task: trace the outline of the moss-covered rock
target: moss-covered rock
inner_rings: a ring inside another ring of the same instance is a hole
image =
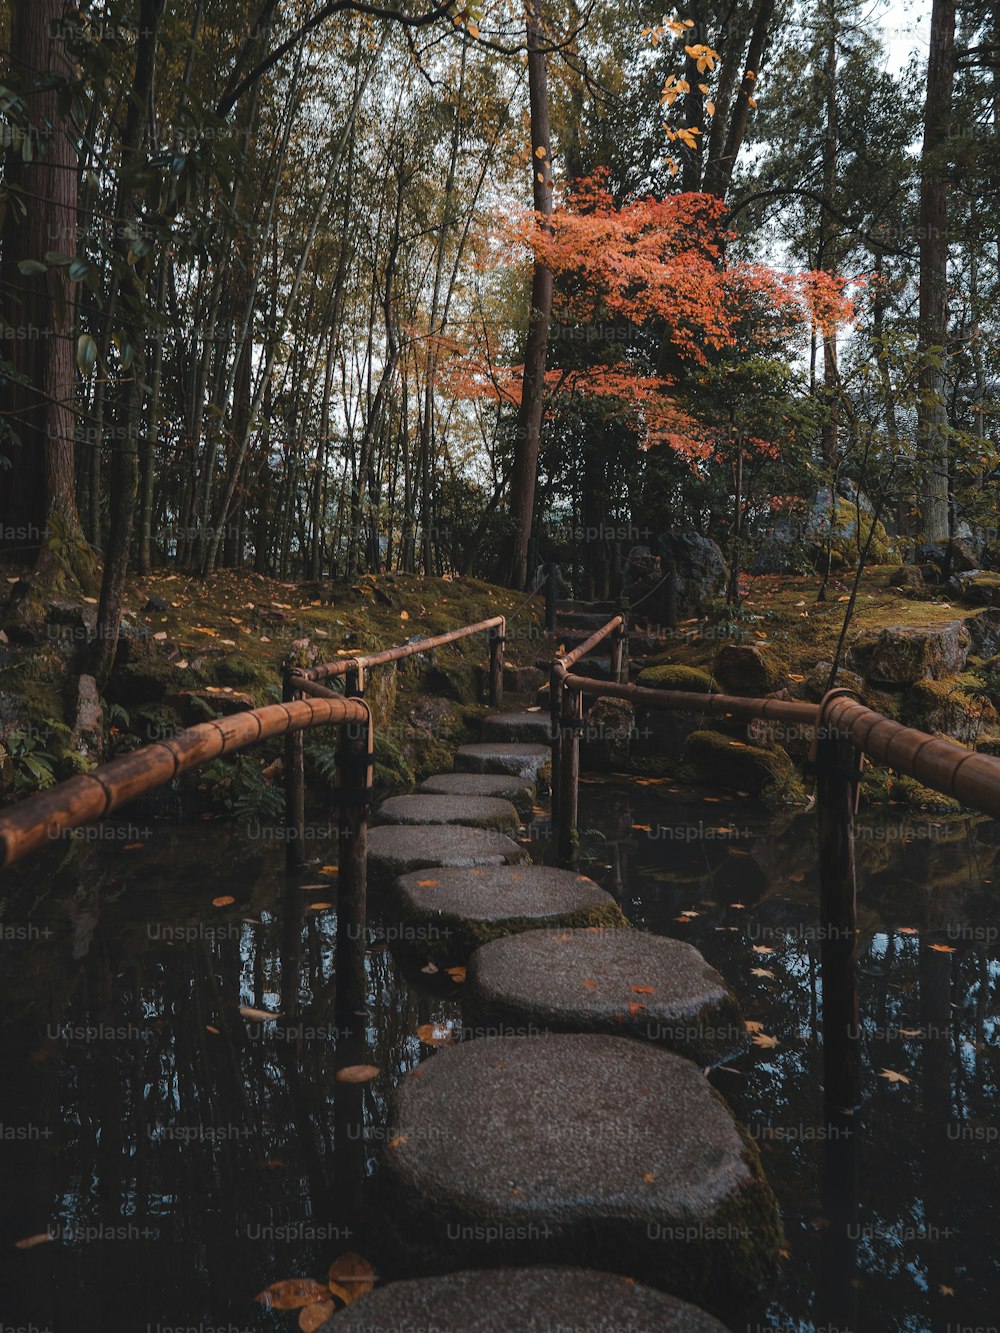
[[[988,699],[972,697],[957,680],[926,680],[916,682],[906,693],[903,704],[902,719],[906,724],[928,732],[950,736],[964,744],[972,743],[984,728],[996,725],[998,720],[996,711]]]
[[[788,754],[781,748],[767,749],[736,740],[717,731],[705,729],[692,733],[685,742],[682,759],[697,781],[710,785],[742,790],[758,795],[770,786],[783,784],[792,777],[793,767]]]
[[[825,562],[828,542],[830,547],[832,564],[835,569],[855,568],[859,555],[871,538],[866,559],[870,565],[898,565],[902,563],[900,555],[893,548],[883,524],[862,510],[859,515],[858,507],[845,498],[837,496],[833,516],[828,507],[817,511],[813,525],[812,535],[815,543],[817,564]]]
[[[767,695],[782,687],[788,678],[786,668],[773,650],[763,645],[730,643],[721,647],[715,659],[714,674],[724,690],[738,695],[755,696]]]
[[[917,626],[902,625],[888,627],[882,631],[867,655],[866,674],[873,682],[894,685],[908,685],[925,679],[938,680],[955,674],[963,669],[966,663],[971,640],[969,633],[961,621],[956,620],[941,624]]]
[[[820,702],[827,690],[832,661],[824,661],[818,663],[807,675],[803,684],[804,692],[807,698],[815,702]],[[861,675],[845,668],[840,668],[837,672],[833,688],[850,690],[860,695],[864,692],[864,680]]]
[[[644,688],[701,693],[719,692],[719,686],[711,674],[700,668],[674,664],[664,664],[645,667],[639,674],[635,683]]]

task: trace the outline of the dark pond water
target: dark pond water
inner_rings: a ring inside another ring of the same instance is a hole
[[[336,1031],[333,1013],[334,891],[318,872],[287,888],[281,842],[234,823],[152,824],[134,818],[98,841],[61,844],[10,877],[0,907],[0,1325],[5,1330],[293,1330],[296,1315],[264,1310],[251,1299],[269,1282],[292,1276],[323,1277],[331,1258],[366,1246],[366,1206],[378,1150],[389,1135],[388,1096],[401,1074],[432,1053],[415,1035],[422,1023],[461,1024],[460,984],[435,994],[401,978],[376,917],[370,947],[370,1026],[349,1057],[382,1071],[367,1085],[334,1083]],[[1000,1324],[1000,1035],[997,1031],[1000,827],[987,821],[948,820],[889,807],[860,828],[862,1101],[851,1136],[827,1137],[822,1109],[814,818],[806,814],[775,819],[745,805],[682,801],[670,784],[599,781],[580,788],[585,868],[617,895],[634,926],[691,940],[723,972],[764,1040],[711,1075],[756,1140],[783,1211],[788,1250],[776,1299],[752,1330],[960,1331]],[[286,1015],[266,1026],[239,1016],[240,1004]],[[549,860],[551,843],[542,824],[534,830],[533,857]],[[318,865],[336,861],[335,848],[316,840]],[[56,1239],[20,1249],[14,1243],[48,1232]]]

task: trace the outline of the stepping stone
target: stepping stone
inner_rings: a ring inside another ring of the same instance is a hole
[[[551,751],[549,747],[538,744],[496,741],[466,745],[457,749],[454,760],[455,770],[462,772],[511,774],[536,780],[540,768],[551,761]]]
[[[511,801],[493,797],[417,794],[392,797],[383,802],[377,812],[378,822],[393,825],[455,825],[495,829],[505,832],[516,832],[521,820]]]
[[[544,745],[551,742],[551,722],[547,712],[510,712],[485,716],[483,720],[482,735],[484,740],[493,741],[537,742]]]
[[[535,785],[532,780],[508,774],[474,773],[461,772],[435,775],[423,780],[418,789],[418,793],[476,797],[494,797],[510,801],[521,814],[529,814],[535,798]]]
[[[594,1333],[726,1333],[724,1326],[701,1310],[676,1298],[616,1275],[584,1269],[533,1267],[529,1268],[467,1271],[435,1277],[390,1283],[355,1301],[322,1324],[319,1333],[370,1333],[374,1330],[435,1330],[439,1333],[509,1333],[513,1330],[585,1330]]]
[[[479,945],[506,935],[539,927],[627,926],[627,921],[614,898],[590,879],[572,871],[537,865],[497,865],[464,869],[443,868],[432,873],[409,873],[396,880],[391,894],[405,928],[399,939],[419,941],[416,951],[441,963],[462,964]]]
[[[642,931],[538,929],[485,944],[472,955],[463,1000],[464,1013],[470,1026],[498,1031],[602,1032],[654,1041],[703,1065],[719,1063],[746,1045],[746,1031],[735,996],[696,948],[682,941],[652,935]]]
[[[480,1266],[577,1265],[622,1273],[700,1305],[725,1322],[740,1322],[766,1298],[775,1278],[782,1234],[776,1203],[763,1174],[757,1149],[697,1067],[673,1052],[627,1038],[587,1034],[483,1038],[438,1051],[400,1082],[389,1122],[396,1134],[380,1159],[377,1235],[395,1270],[405,1277]]]
[[[556,606],[557,615],[569,612],[578,612],[602,615],[604,623],[613,615],[618,613],[621,609],[620,605],[607,599],[603,600],[589,601],[577,599],[558,599]]]
[[[520,845],[498,831],[449,825],[383,825],[369,829],[367,846],[368,868],[373,878],[386,882],[408,872],[424,868],[447,866],[467,867],[512,864],[526,860],[526,853]]]
[[[592,634],[596,630],[604,626],[613,616],[615,612],[602,612],[569,610],[564,611],[557,608],[555,631],[557,637],[563,629],[578,629],[588,631]]]

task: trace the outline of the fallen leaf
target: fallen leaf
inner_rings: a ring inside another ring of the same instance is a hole
[[[395,1149],[407,1143],[407,1137],[404,1135],[397,1135],[388,1141],[388,1146],[393,1149]]]
[[[453,1029],[443,1023],[427,1023],[417,1028],[417,1035],[422,1043],[435,1047],[453,1044],[456,1039]]]
[[[338,865],[329,865],[321,867],[317,873],[328,876],[338,875],[339,869]]]
[[[235,903],[235,899],[233,896],[225,895],[217,897],[212,900],[212,905],[216,907],[223,907],[231,905]]]
[[[919,933],[917,929],[910,927],[897,927],[897,933],[907,935],[916,935]]]
[[[283,1017],[282,1013],[273,1013],[246,1006],[241,1006],[239,1010],[240,1015],[245,1018],[254,1021],[262,1022]]]
[[[343,1289],[347,1292],[346,1300],[350,1303],[374,1289],[377,1274],[371,1265],[361,1256],[353,1252],[347,1252],[331,1263],[328,1273],[328,1284],[331,1291],[338,1287]]]
[[[302,1333],[314,1333],[330,1316],[334,1308],[333,1300],[327,1299],[314,1302],[302,1308],[299,1315],[298,1325]]]
[[[466,966],[456,966],[446,969],[447,973],[455,983],[461,983],[465,981],[467,973]]]
[[[272,1283],[254,1298],[266,1307],[281,1310],[294,1310],[327,1298],[328,1294],[327,1289],[312,1278],[291,1278]]]
[[[775,975],[772,971],[761,968],[754,968],[750,971],[752,976],[774,979]]]
[[[745,1028],[748,1033],[759,1033],[763,1032],[763,1024],[754,1020],[745,1020]]]
[[[438,972],[439,968],[431,960],[420,970],[424,973],[429,974],[434,974]]]
[[[409,613],[403,609],[400,614],[400,619],[405,621],[409,619]]]
[[[756,946],[752,946],[755,953],[767,955],[774,952],[774,949],[770,946],[754,945]]]
[[[651,995],[656,993],[655,987],[647,985],[637,985],[632,985],[630,989],[637,994]]]
[[[953,953],[956,951],[954,947],[941,944],[934,943],[927,946],[932,951],[947,953]]]
[[[597,981],[593,979],[584,979],[581,984],[585,989],[594,990],[597,988]]]
[[[953,1288],[943,1284],[939,1284],[938,1289],[940,1295],[945,1296],[954,1296],[955,1292]]]
[[[331,909],[333,906],[333,902],[323,901],[318,901],[308,905],[308,911],[323,911]]]
[[[30,1249],[54,1239],[50,1232],[46,1231],[45,1233],[40,1233],[27,1237],[15,1242],[15,1248],[22,1249]]]
[[[751,1040],[754,1045],[768,1049],[774,1049],[779,1043],[778,1038],[761,1032],[752,1035]]]
[[[216,1027],[212,1025],[206,1024],[206,1031],[214,1035],[220,1035],[220,1030]]]
[[[378,1067],[371,1065],[352,1065],[343,1067],[337,1070],[334,1075],[335,1081],[350,1084],[358,1084],[370,1081],[376,1077],[380,1071]]]
[[[878,1077],[884,1078],[891,1083],[899,1083],[910,1084],[910,1078],[896,1071],[887,1069],[883,1069],[878,1072]]]
[[[644,1183],[650,1183],[654,1182],[656,1178],[655,1173],[648,1172],[643,1175],[643,1179]]]
[[[417,887],[435,887],[439,886],[439,881],[431,879],[432,880],[427,880],[417,881]]]

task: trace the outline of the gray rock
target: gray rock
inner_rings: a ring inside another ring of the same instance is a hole
[[[529,813],[534,802],[535,783],[530,779],[508,774],[474,773],[463,772],[434,775],[424,780],[417,789],[421,793],[477,797],[496,797],[511,802],[521,814]]]
[[[622,769],[628,765],[633,734],[636,728],[635,711],[632,705],[623,699],[601,698],[587,711],[581,742],[581,762],[585,769],[607,770]]]
[[[406,929],[400,938],[435,960],[461,964],[478,945],[513,933],[543,927],[626,926],[626,920],[613,897],[588,878],[566,870],[536,865],[494,865],[469,868],[439,868],[432,874],[421,872],[404,875],[392,885],[393,900]]]
[[[462,1006],[468,1022],[475,1027],[504,1031],[602,1032],[654,1041],[703,1065],[721,1062],[746,1045],[746,1030],[734,995],[697,949],[684,942],[638,930],[537,930],[487,943],[472,954]]]
[[[463,746],[457,750],[454,758],[455,770],[462,772],[511,774],[536,780],[540,768],[551,761],[551,751],[549,747],[537,744],[510,742],[486,742]]]
[[[494,829],[504,832],[515,832],[520,824],[518,813],[509,801],[494,797],[423,794],[390,797],[378,807],[377,817],[379,824],[402,825],[456,825]]]
[[[725,1320],[743,1317],[765,1297],[773,1281],[782,1234],[777,1209],[754,1146],[697,1067],[672,1052],[626,1038],[584,1033],[530,1037],[482,1038],[439,1051],[400,1083],[390,1124],[396,1129],[392,1146],[384,1150],[379,1172],[380,1198],[376,1220],[379,1242],[403,1276],[487,1265],[578,1264],[617,1271],[699,1304]]]
[[[482,730],[483,741],[530,742],[546,745],[551,743],[551,727],[549,715],[544,711],[537,712],[508,712],[488,715],[483,719]]]
[[[920,566],[906,564],[894,570],[890,575],[888,581],[888,586],[897,588],[906,595],[921,596],[927,591],[926,584]]]
[[[1000,652],[1000,608],[988,608],[975,615],[967,618],[962,622],[970,637],[970,655],[986,659]]]
[[[867,676],[871,681],[892,685],[907,685],[923,679],[937,679],[959,673],[967,662],[970,637],[962,622],[957,620],[938,625],[917,627],[901,626],[885,628],[876,642],[867,663]]]
[[[831,661],[821,661],[807,674],[803,686],[804,693],[809,700],[819,702],[825,695],[832,665]],[[837,672],[834,688],[848,689],[860,695],[864,692],[864,679],[860,674],[841,667]]]
[[[1000,577],[997,573],[980,570],[958,573],[949,578],[945,586],[947,593],[971,606],[1000,607]]]
[[[335,1314],[320,1327],[326,1333],[384,1333],[388,1330],[425,1330],[437,1333],[547,1333],[581,1331],[593,1333],[727,1333],[723,1325],[693,1305],[616,1275],[586,1269],[532,1267],[513,1269],[476,1270],[392,1283],[381,1287]]]
[[[725,644],[720,648],[712,665],[713,674],[725,691],[740,695],[753,696],[767,695],[785,684],[786,674],[782,665],[767,648],[751,644]]]
[[[372,876],[384,882],[413,870],[432,867],[453,866],[465,867],[519,863],[527,858],[524,849],[511,839],[497,831],[448,825],[432,826],[383,825],[370,829],[368,835],[368,865]]]
[[[659,540],[662,569],[665,574],[673,563],[676,574],[676,608],[679,616],[697,615],[704,610],[709,602],[725,594],[730,572],[720,547],[712,540],[694,533],[668,534],[661,535]]]

